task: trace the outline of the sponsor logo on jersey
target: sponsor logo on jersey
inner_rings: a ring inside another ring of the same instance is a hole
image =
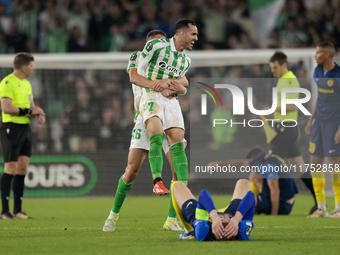
[[[164,69],[170,72],[172,72],[178,75],[179,76],[181,76],[183,71],[180,70],[175,67],[172,66],[167,64],[163,61],[162,61],[158,63],[159,67],[159,68]]]

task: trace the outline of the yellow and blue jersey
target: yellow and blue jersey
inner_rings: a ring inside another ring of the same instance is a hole
[[[298,192],[298,190],[293,176],[286,164],[284,160],[280,157],[274,154],[270,156],[264,152],[263,152],[261,156],[254,161],[250,163],[253,166],[259,166],[259,174],[264,178],[262,192],[262,197],[270,197],[270,190],[268,185],[268,181],[272,180],[279,177],[280,201],[286,201],[294,197]]]
[[[253,217],[255,213],[255,200],[254,195],[250,190],[243,199],[234,199],[223,213],[218,213],[222,218],[225,213],[230,217],[233,217],[237,211],[240,211],[243,217],[239,224],[239,230],[237,235],[234,240],[249,240],[251,231],[254,227],[253,221]],[[201,192],[197,204],[196,208],[195,219],[192,225],[194,229],[196,238],[199,241],[210,241],[217,240],[215,236],[212,232],[212,224],[209,218],[209,212],[216,208],[211,197],[207,190],[203,189]]]
[[[325,72],[322,65],[317,66],[314,71],[313,77],[318,87],[318,93],[317,106],[315,116],[315,121],[325,121],[340,120],[340,90],[339,86],[340,86],[339,82],[340,74],[340,67],[335,62],[335,68],[327,72]]]

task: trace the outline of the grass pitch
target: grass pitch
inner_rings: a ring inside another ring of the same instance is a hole
[[[307,219],[305,214],[313,204],[311,196],[300,196],[296,197],[295,206],[290,216],[272,216],[256,215],[254,219],[255,227],[249,241],[221,242],[199,242],[195,240],[178,240],[179,232],[164,231],[162,227],[167,215],[169,197],[128,197],[121,211],[115,232],[102,232],[102,226],[112,206],[113,198],[99,198],[29,199],[25,199],[24,206],[26,213],[36,218],[31,220],[0,220],[0,253],[5,255],[14,254],[83,254],[136,254],[140,255],[149,254],[163,255],[172,254],[268,254],[274,255],[285,254],[325,254],[329,255],[339,254],[340,224],[340,219]],[[230,196],[213,196],[216,206],[223,207],[230,201]],[[327,197],[327,203],[330,209],[334,208],[334,197]]]

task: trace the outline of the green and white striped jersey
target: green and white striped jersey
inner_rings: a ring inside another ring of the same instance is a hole
[[[173,38],[170,39],[155,39],[148,42],[144,48],[141,54],[138,65],[138,73],[143,76],[151,80],[157,80],[169,78],[177,78],[184,77],[189,68],[191,64],[191,58],[187,55],[185,50],[182,52],[178,52],[176,49]],[[151,90],[143,88],[142,94]]]
[[[18,28],[19,32],[23,33],[30,39],[34,41],[36,40],[37,36],[37,14],[34,10],[30,10],[28,11],[24,11],[19,13],[15,15],[17,24],[18,22]]]
[[[141,52],[140,51],[136,51],[132,53],[129,59],[128,67],[127,68],[127,72],[129,72],[129,69],[133,68],[137,68],[138,66],[138,61],[140,57]],[[136,116],[137,110],[137,105],[136,105],[138,97],[141,97],[142,91],[142,87],[138,86],[134,84],[132,84],[132,88],[134,99],[134,105],[135,119],[138,117]]]

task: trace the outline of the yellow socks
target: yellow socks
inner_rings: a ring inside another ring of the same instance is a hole
[[[322,172],[318,172],[316,173],[312,173],[313,179],[313,186],[316,198],[318,204],[318,208],[321,209],[326,210],[325,195],[324,186],[325,188],[325,182],[324,173]]]

